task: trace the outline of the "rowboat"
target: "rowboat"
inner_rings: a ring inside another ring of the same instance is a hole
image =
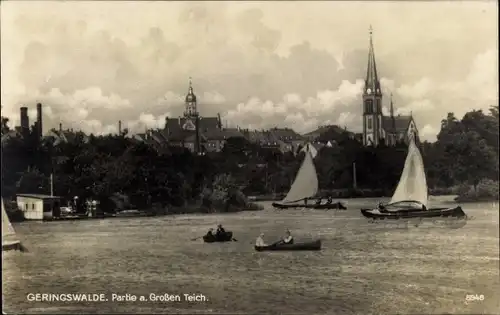
[[[276,245],[276,244],[265,246],[256,246],[254,247],[256,251],[314,251],[321,250],[321,240],[314,240],[316,241],[291,244],[282,244]]]
[[[208,235],[203,236],[203,239],[205,243],[224,242],[228,242],[232,241],[233,237],[233,233],[230,231],[226,231],[226,232],[222,234],[216,235],[215,234],[210,236]]]

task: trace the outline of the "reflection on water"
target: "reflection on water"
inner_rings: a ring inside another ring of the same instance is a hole
[[[462,313],[500,313],[498,298],[499,282],[498,203],[464,205],[464,210],[475,218],[462,227],[453,229],[445,226],[396,228],[371,224],[356,210],[373,204],[373,200],[349,200],[349,211],[276,211],[269,209],[265,211],[223,215],[190,215],[169,217],[63,222],[27,222],[14,226],[31,252],[26,254],[7,252],[3,258],[3,288],[4,308],[9,313],[45,313],[49,314],[86,312],[101,313],[260,313],[264,314],[295,313],[347,314]],[[296,239],[304,240],[319,237],[323,240],[323,250],[319,252],[286,252],[258,253],[253,250],[253,242],[261,230],[268,242],[276,240],[287,228],[291,229]],[[164,302],[158,301],[112,302],[112,293],[133,295],[201,293],[207,296],[207,302]],[[106,302],[29,302],[26,297],[28,293],[104,293],[110,299]],[[220,222],[233,231],[238,243],[208,244],[192,240]],[[465,302],[466,294],[484,294],[484,301]]]

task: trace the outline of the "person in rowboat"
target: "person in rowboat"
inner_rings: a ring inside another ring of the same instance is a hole
[[[221,224],[218,224],[216,233],[217,237],[218,235],[222,235],[225,234],[225,231]]]
[[[264,247],[268,245],[264,242],[263,236],[264,238],[264,233],[261,233],[257,239],[256,240],[255,246],[260,247]]]
[[[291,232],[288,230],[287,229],[285,237],[283,239],[273,245],[293,244],[294,242],[292,235],[291,237]]]
[[[206,236],[211,237],[215,236],[213,234],[213,228],[210,228],[206,235]]]

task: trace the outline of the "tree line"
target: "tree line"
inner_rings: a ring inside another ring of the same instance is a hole
[[[221,152],[197,155],[184,148],[172,146],[148,144],[122,135],[84,136],[78,133],[66,142],[55,144],[52,138],[39,139],[36,135],[19,138],[14,137],[2,143],[2,196],[10,199],[18,193],[50,193],[49,174],[53,174],[53,195],[67,197],[78,196],[83,199],[89,197],[101,200],[104,204],[117,195],[127,196],[135,206],[145,208],[155,204],[183,207],[191,203],[201,203],[209,206],[218,200],[245,200],[244,195],[258,195],[283,194],[287,192],[305,155],[300,151],[283,153],[276,149],[265,148],[241,138],[229,138]],[[419,144],[425,162],[428,184],[431,189],[448,189],[456,185],[470,184],[476,191],[482,180],[498,181],[498,106],[491,108],[487,114],[477,109],[467,113],[459,121],[452,112],[443,120],[435,143],[424,142]],[[330,128],[316,140],[334,142],[333,147],[321,147],[315,160],[321,190],[328,194],[343,192],[344,197],[359,194],[367,196],[390,196],[395,188],[403,168],[407,147],[404,143],[392,146],[365,147],[340,128]],[[9,131],[6,118],[2,117],[2,135]],[[356,190],[354,186],[353,162],[356,166]]]

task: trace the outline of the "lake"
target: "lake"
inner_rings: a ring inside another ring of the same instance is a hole
[[[308,210],[274,211],[267,202],[265,211],[230,214],[170,216],[143,218],[52,222],[25,222],[13,225],[30,253],[4,252],[2,270],[4,309],[6,313],[43,313],[47,314],[70,313],[157,313],[324,314],[387,314],[500,313],[499,290],[499,203],[463,204],[464,211],[475,218],[459,229],[425,222],[418,227],[370,223],[360,215],[359,207],[373,206],[377,199],[350,199],[347,211],[314,211]],[[284,234],[286,227],[291,230],[297,241],[320,237],[323,241],[323,250],[318,252],[255,252],[252,244],[262,230],[268,243],[274,241]],[[55,302],[29,301],[29,293],[74,293],[105,294],[107,302]],[[112,295],[158,296],[192,294],[206,295],[207,301],[112,301]],[[220,222],[235,234],[236,242],[212,244],[192,240]],[[483,295],[484,300],[466,301],[466,295]],[[445,198],[433,198],[434,205],[445,203]]]

